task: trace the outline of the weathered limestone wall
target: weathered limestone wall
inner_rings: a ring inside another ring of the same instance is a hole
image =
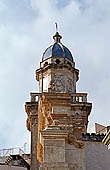
[[[64,139],[54,140],[56,139],[52,140],[54,139],[48,139],[44,141],[44,152],[46,156],[44,156],[44,158],[43,162],[54,162],[52,161],[57,162],[65,162],[65,141]]]
[[[66,145],[66,162],[67,162],[69,166],[69,170],[86,170],[85,165],[85,149],[78,149],[73,146],[74,145],[66,144]]]
[[[68,170],[110,170],[110,150],[107,149],[107,146],[100,142],[90,141],[84,142],[85,144],[85,145],[84,149],[78,149],[76,148],[72,145],[66,144],[66,161],[68,164],[70,169]]]
[[[95,142],[87,141],[89,142],[85,142],[85,158],[86,166],[86,170],[110,170],[110,152],[104,144],[100,142]]]
[[[45,155],[47,155],[47,157],[45,157],[45,159],[40,168],[40,170],[46,170],[49,168],[50,168],[49,170],[54,169],[54,170],[58,169],[59,170],[63,170],[63,168],[66,170],[109,170],[110,168],[110,152],[105,145],[100,142],[90,141],[84,142],[85,146],[83,149],[79,149],[75,147],[72,145],[66,143],[65,148],[63,148],[63,141],[61,147],[61,141],[60,139],[60,144],[58,140],[57,139],[54,143],[53,140],[47,140],[49,141],[45,141],[45,148],[46,150]],[[66,155],[62,157],[64,158],[65,156],[65,160],[61,159],[63,158],[59,156],[61,155]],[[60,147],[60,151],[59,149]],[[53,161],[54,159],[54,163]]]
[[[68,163],[70,170],[74,170],[72,169],[79,170],[110,170],[110,150],[107,149],[107,146],[100,142],[90,141],[84,142],[85,144],[85,145],[84,149],[78,149],[71,145],[67,144],[66,147],[66,162]]]

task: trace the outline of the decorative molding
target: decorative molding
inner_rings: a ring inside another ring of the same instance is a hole
[[[32,126],[33,123],[37,123],[38,119],[38,103],[36,102],[32,103],[34,102],[27,102],[25,105],[25,110],[27,114],[28,117],[27,118],[26,125],[28,130],[31,131],[32,127]]]

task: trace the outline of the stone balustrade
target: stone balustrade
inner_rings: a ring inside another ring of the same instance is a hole
[[[83,102],[87,102],[87,93],[73,93],[75,94],[71,94],[71,97],[72,103]]]
[[[31,101],[32,102],[36,102],[37,101],[37,97],[41,95],[41,93],[30,93]]]
[[[74,93],[72,94],[71,95],[71,99],[72,103],[83,102],[87,102],[87,93]],[[38,100],[36,100],[38,96],[41,96],[41,93],[30,93],[31,101],[31,102],[35,102]]]

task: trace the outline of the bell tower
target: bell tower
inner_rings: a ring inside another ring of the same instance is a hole
[[[32,170],[35,170],[39,161],[40,165],[40,170],[48,169],[49,170],[55,170],[59,167],[61,168],[58,170],[69,170],[70,168],[67,156],[70,151],[67,149],[69,145],[73,145],[74,147],[79,149],[83,149],[84,145],[82,142],[82,133],[87,133],[88,117],[91,111],[92,104],[87,102],[87,93],[77,93],[76,88],[76,84],[79,78],[79,70],[75,68],[75,64],[73,55],[67,47],[63,45],[61,41],[62,37],[57,30],[53,37],[54,43],[45,50],[42,57],[42,61],[40,63],[40,68],[36,70],[36,79],[39,83],[39,93],[30,93],[31,97],[31,101],[26,103],[25,107],[28,115],[27,123],[27,127],[31,132],[31,158]],[[38,101],[36,100],[38,95]]]
[[[75,63],[73,59],[72,55],[69,49],[62,44],[61,41],[62,36],[57,32],[56,33],[53,37],[54,41],[54,44],[47,48],[43,54],[42,60],[40,64],[40,69],[36,70],[36,78],[39,83],[40,92],[47,92],[51,91],[53,93],[75,93],[76,91],[76,83],[78,80],[79,69],[75,69]]]

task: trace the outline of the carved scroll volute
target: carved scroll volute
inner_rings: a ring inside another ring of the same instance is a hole
[[[42,96],[40,99],[39,97],[39,101],[38,116],[38,146],[37,144],[38,151],[38,155],[37,155],[39,162],[42,162],[43,160],[43,148],[40,142],[40,131],[44,129],[45,129],[45,127],[52,124],[53,122],[53,120],[51,116],[52,111],[52,107],[50,102],[44,97],[44,99]]]
[[[28,117],[26,122],[27,128],[30,132],[31,131],[31,127],[33,123],[33,120],[35,120],[37,121],[37,112],[38,107],[37,104],[32,104],[30,101],[28,104],[27,102],[25,106],[25,110],[26,112]],[[34,119],[33,118],[34,115]],[[35,119],[35,118],[36,118],[36,119]]]
[[[78,141],[75,135],[69,134],[68,140],[69,144],[73,145],[77,148],[79,149],[83,149],[84,148],[84,144],[80,141]]]
[[[44,129],[45,127],[45,118],[43,114],[43,104],[42,97],[39,98],[38,114],[38,136],[37,151],[37,158],[41,164],[43,160],[43,148],[40,142],[40,131]]]
[[[52,115],[51,117],[52,110],[52,106],[50,102],[50,100],[49,102],[46,98],[43,102],[43,104],[42,111],[47,123],[48,124],[44,124],[47,126],[47,125],[51,125],[53,122]]]
[[[26,112],[28,117],[27,118],[26,125],[28,130],[31,131],[31,108],[27,103],[25,106],[25,110]]]

